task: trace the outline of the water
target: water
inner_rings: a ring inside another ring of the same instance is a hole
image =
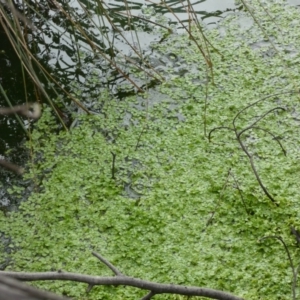
[[[88,44],[83,41],[66,26],[70,25],[58,16],[57,9],[41,5],[41,11],[45,10],[44,17],[48,14],[49,25],[42,18],[34,20],[38,28],[36,36],[28,34],[28,38],[31,46],[37,48],[36,55],[42,64],[51,72],[67,87],[72,80],[84,81],[86,74],[77,69],[78,62],[74,59],[78,50],[72,41],[76,40],[79,50],[90,51]],[[122,31],[123,37],[111,27],[106,17],[100,18],[96,13],[93,19],[96,25],[105,27],[108,36],[108,40],[102,39],[97,26],[89,33],[94,36],[97,44],[105,51],[109,52],[110,48],[108,44],[109,39],[113,41],[116,49],[128,55],[132,50],[125,41],[124,37],[131,43],[136,44],[138,39],[142,51],[146,49],[150,43],[159,39],[158,35],[147,32],[147,26],[143,23],[145,31],[139,31],[136,36],[134,31],[129,30],[128,19],[120,14],[127,11],[123,1],[105,1],[103,5],[109,7],[110,15],[114,16],[114,23]],[[25,93],[21,65],[19,59],[13,50],[3,31],[0,31],[1,42],[0,51],[0,81],[13,105],[24,103],[26,98],[29,101],[35,101],[36,94],[29,78],[27,77]],[[237,8],[232,0],[208,0],[206,1],[193,1],[193,7],[198,17],[210,26]],[[2,155],[9,149],[17,147],[24,136],[24,132],[15,118],[0,117],[0,155]],[[145,12],[146,8],[164,16],[169,19],[169,24],[175,26],[177,20],[165,7],[145,1],[128,2],[132,15],[138,16]],[[182,22],[186,23],[188,16],[180,1],[166,1]],[[69,4],[73,12],[76,12],[78,18],[84,15],[84,11],[77,1],[70,1]],[[97,10],[93,5],[93,1],[84,1],[89,11]],[[0,97],[0,106],[9,106],[4,97]],[[100,75],[105,76],[107,69],[102,67]],[[177,24],[178,32],[182,31],[181,26]],[[138,20],[133,19],[133,25],[138,24]],[[99,65],[103,66],[104,62],[100,58]],[[119,84],[123,79],[115,81]],[[92,61],[87,59],[88,63],[94,63]],[[83,24],[88,24],[83,19]]]

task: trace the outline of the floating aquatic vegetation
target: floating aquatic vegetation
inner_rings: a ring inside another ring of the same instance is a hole
[[[35,176],[38,185],[43,187],[42,192],[33,194],[21,207],[19,212],[0,218],[1,231],[12,237],[13,261],[8,268],[16,270],[39,271],[63,269],[84,273],[105,275],[107,271],[87,255],[92,250],[99,250],[129,275],[151,280],[215,288],[229,291],[247,299],[290,299],[292,294],[292,276],[291,267],[283,247],[273,239],[260,240],[266,236],[280,236],[289,248],[293,260],[297,261],[299,253],[294,237],[290,233],[290,227],[299,228],[299,127],[298,120],[299,98],[297,85],[299,81],[297,61],[300,37],[293,21],[299,14],[298,8],[285,5],[282,1],[266,1],[263,6],[252,0],[252,8],[257,17],[249,27],[240,26],[241,17],[251,17],[247,11],[229,17],[214,30],[204,32],[217,50],[212,51],[213,75],[209,71],[196,46],[190,42],[188,35],[172,35],[164,42],[154,47],[158,53],[171,53],[181,61],[189,72],[179,75],[173,65],[166,69],[169,80],[147,92],[144,96],[134,95],[123,101],[110,97],[108,92],[97,100],[102,104],[97,114],[78,117],[79,126],[75,126],[70,133],[49,134],[47,124],[52,121],[50,113],[46,111],[32,135],[33,149],[40,159],[32,166],[31,178]],[[97,288],[88,295],[87,299],[137,298],[142,293],[131,289]],[[83,297],[84,286],[56,282],[52,285],[44,282],[38,285],[78,298]],[[245,146],[264,185],[276,200],[272,203],[258,183],[248,158],[234,132],[242,133],[239,137]],[[172,296],[161,296],[160,299],[177,299]]]

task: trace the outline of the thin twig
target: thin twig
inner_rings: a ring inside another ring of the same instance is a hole
[[[281,92],[269,95],[266,96],[252,103],[245,107],[237,113],[233,120],[233,122],[234,124],[237,118],[238,118],[240,114],[247,110],[249,108],[253,106],[254,106],[260,102],[265,101],[267,99],[281,95],[286,94],[295,94],[300,92],[298,91],[284,91],[286,92]]]
[[[226,129],[231,131],[235,131],[231,128],[226,126],[219,126],[221,127],[216,127],[211,130],[210,131],[208,135],[208,139],[210,143],[211,142],[211,138],[212,140],[211,136],[214,131],[221,129]]]
[[[141,300],[148,300],[152,298],[152,297],[156,295],[157,294],[152,291],[151,290],[148,294],[141,298]]]
[[[254,106],[260,102],[261,102],[269,98],[274,97],[278,95],[285,94],[295,93],[295,91],[289,91],[287,92],[283,92],[271,95],[269,95],[252,103],[245,107],[237,113],[232,122],[234,131],[236,136],[236,138],[242,149],[244,151],[248,158],[253,172],[260,186],[264,192],[267,197],[277,206],[278,206],[273,196],[269,193],[267,189],[262,182],[262,181],[258,173],[254,164],[253,158],[248,151],[246,147],[242,141],[241,136],[243,133],[252,128],[261,128],[259,127],[255,127],[255,125],[269,114],[274,111],[277,110],[285,110],[284,108],[280,107],[276,107],[268,111],[262,115],[249,126],[240,131],[237,130],[236,122],[241,113],[246,111],[249,108]],[[285,153],[285,151],[280,143],[282,151]],[[273,137],[275,136],[271,134]],[[268,133],[270,133],[269,130]]]
[[[264,239],[271,238],[278,239],[283,245],[287,254],[290,265],[292,269],[293,277],[293,286],[292,290],[293,296],[293,300],[296,300],[296,289],[297,277],[297,273],[294,266],[289,250],[286,244],[282,238],[281,236],[267,236],[260,239],[261,240],[266,240]]]
[[[249,160],[252,170],[255,176],[257,181],[267,197],[277,206],[278,206],[278,204],[273,197],[268,191],[267,189],[262,182],[254,164],[253,158],[248,151],[246,147],[242,141],[236,128],[234,129],[235,131],[236,137],[242,149],[247,156]]]
[[[253,127],[252,128],[252,129],[256,129],[261,130],[267,133],[272,136],[274,140],[278,143],[284,155],[286,156],[287,151],[284,148],[280,141],[273,133],[266,129],[259,127],[255,126]]]
[[[115,179],[115,166],[116,154],[115,153],[111,151],[112,157],[113,157],[112,162],[112,171],[111,169],[112,175],[112,179]]]
[[[211,215],[207,221],[205,227],[202,231],[203,233],[206,230],[209,225],[211,225],[213,219],[215,215],[217,210],[220,206],[220,203],[223,197],[224,192],[227,186],[229,178],[231,174],[231,169],[229,169],[227,175],[225,183],[224,183],[221,191],[220,194],[219,198],[215,206],[215,208]]]
[[[120,276],[124,276],[120,271],[107,260],[99,254],[93,251],[92,254],[93,255],[96,257],[110,269],[112,270],[115,275]]]
[[[239,132],[239,135],[243,134],[243,133],[249,129],[253,128],[255,124],[256,124],[264,118],[270,113],[276,110],[281,110],[286,111],[285,108],[280,107],[276,107],[268,111],[257,119],[257,120],[250,125],[248,126],[244,129]]]
[[[235,177],[233,173],[232,176],[235,182],[236,187],[241,197],[243,205],[244,205],[246,213],[249,215],[249,213],[244,199],[242,191],[239,186],[238,182]]]

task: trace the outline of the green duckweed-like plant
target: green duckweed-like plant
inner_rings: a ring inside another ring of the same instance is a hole
[[[132,96],[123,101],[98,97],[102,107],[100,115],[78,116],[77,126],[68,133],[49,132],[49,123],[54,121],[47,109],[32,136],[35,163],[27,177],[36,179],[36,184],[40,189],[22,204],[19,211],[0,218],[1,232],[12,238],[10,246],[13,260],[8,269],[20,271],[43,271],[59,269],[94,275],[109,275],[107,269],[95,263],[89,253],[93,250],[98,251],[129,275],[148,280],[214,288],[230,292],[246,299],[291,299],[297,291],[290,261],[282,244],[263,237],[280,236],[289,250],[291,260],[297,261],[300,255],[295,239],[290,233],[290,227],[299,228],[299,160],[298,139],[300,135],[297,119],[299,96],[295,89],[299,79],[297,62],[300,48],[299,30],[290,30],[300,11],[279,1],[253,2],[252,5],[279,52],[274,52],[255,22],[247,28],[240,27],[240,15],[230,16],[215,30],[206,32],[207,36],[222,53],[211,52],[214,63],[214,84],[205,85],[211,78],[207,75],[205,62],[199,60],[198,48],[189,42],[187,35],[171,36],[162,44],[154,46],[154,51],[169,52],[184,60],[189,71],[183,77],[170,68],[167,81],[144,96]],[[143,293],[131,288],[97,287],[85,296],[85,286],[57,281],[53,283],[39,283],[38,286],[77,298],[96,299],[130,299],[142,297]],[[257,173],[278,205],[273,204],[258,184],[248,159],[232,130],[214,130],[212,140],[208,139],[203,128],[207,127],[207,132],[220,127],[232,128],[232,122],[240,111],[239,118],[235,123],[236,130],[240,132],[258,120],[260,129],[250,127],[240,138],[254,161]],[[115,179],[112,179],[112,153],[115,154]],[[279,95],[249,106],[262,98],[275,93]],[[281,27],[281,32],[277,31],[269,15],[276,17],[276,25]],[[171,295],[161,296],[157,299],[177,299]],[[247,10],[241,17],[249,17]],[[286,151],[284,155],[278,141]],[[277,106],[285,109],[275,110]]]

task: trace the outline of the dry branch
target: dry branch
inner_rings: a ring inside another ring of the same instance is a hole
[[[52,293],[40,290],[24,284],[14,279],[1,275],[0,276],[0,300],[66,300],[71,298],[62,297]]]
[[[242,298],[233,295],[222,291],[199,287],[177,285],[173,284],[164,284],[147,281],[136,278],[125,276],[105,277],[85,275],[76,273],[62,272],[38,272],[34,273],[24,272],[17,272],[1,271],[0,274],[20,280],[27,281],[50,280],[63,280],[79,282],[94,286],[97,285],[122,285],[134,287],[150,291],[154,294],[176,294],[190,296],[200,296],[222,300],[242,300]]]
[[[36,103],[26,103],[26,104],[9,107],[0,108],[0,115],[7,115],[16,114],[24,116],[31,119],[38,119],[41,115],[41,108],[40,104]]]
[[[245,144],[243,143],[242,136],[246,131],[253,129],[259,130],[263,131],[271,136],[279,145],[284,155],[286,156],[286,151],[277,137],[270,131],[255,125],[266,117],[272,112],[280,110],[284,111],[287,110],[283,107],[276,107],[271,109],[264,113],[259,117],[250,125],[243,129],[239,130],[237,125],[236,127],[236,123],[240,115],[245,112],[250,108],[267,99],[276,97],[283,94],[294,94],[297,92],[293,91],[287,91],[274,94],[266,96],[246,106],[237,113],[233,119],[232,123],[232,127],[222,126],[214,128],[209,132],[208,137],[209,141],[211,141],[213,132],[220,129],[224,129],[234,131],[236,139],[238,142],[241,148],[248,158],[252,170],[254,174],[259,185],[267,197],[277,206],[279,205],[275,200],[273,196],[272,196],[264,185],[259,175],[254,163],[253,156],[249,152]]]
[[[18,175],[22,175],[24,173],[24,169],[23,168],[19,166],[9,162],[3,159],[0,159],[0,166],[4,168],[17,174]]]
[[[93,255],[97,257],[102,262],[112,270],[116,276],[112,277],[105,277],[85,275],[76,273],[62,272],[38,272],[34,273],[24,272],[17,272],[1,271],[0,274],[24,281],[51,280],[63,280],[87,283],[91,287],[97,285],[122,285],[134,287],[141,289],[150,291],[143,299],[151,299],[154,295],[161,294],[174,294],[190,296],[200,296],[213,299],[226,300],[244,300],[241,298],[223,291],[206,288],[190,286],[186,286],[171,284],[164,284],[152,282],[131,277],[124,275],[114,266],[99,254],[93,252]]]

